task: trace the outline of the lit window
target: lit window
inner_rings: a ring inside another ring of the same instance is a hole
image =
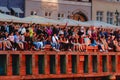
[[[35,12],[31,11],[31,15],[35,14],[33,13]]]
[[[51,16],[51,12],[45,12],[45,16]]]
[[[49,11],[49,16],[51,16],[51,13]]]
[[[107,23],[112,24],[113,24],[113,12],[107,12]]]
[[[48,12],[45,12],[45,16],[48,16]]]
[[[97,16],[96,19],[98,21],[103,21],[103,12],[101,11],[97,11],[96,16]]]
[[[31,11],[31,13],[29,14],[33,15],[37,15],[37,12],[35,11]]]
[[[59,12],[58,17],[60,17],[60,13]]]
[[[64,17],[64,14],[62,14],[61,17]]]

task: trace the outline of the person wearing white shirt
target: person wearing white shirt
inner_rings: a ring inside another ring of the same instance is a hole
[[[52,37],[52,42],[51,44],[53,48],[54,49],[60,50],[59,49],[60,46],[58,37],[57,37],[55,33]]]
[[[26,33],[26,28],[22,25],[20,29],[17,31],[20,32],[22,34]]]

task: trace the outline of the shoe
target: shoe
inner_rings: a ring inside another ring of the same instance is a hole
[[[40,49],[34,48],[34,50],[38,51]]]
[[[105,52],[108,52],[108,50],[105,50]]]
[[[101,50],[100,48],[100,52],[103,52],[102,48]]]
[[[14,51],[14,48],[12,48],[12,51]]]
[[[55,46],[54,48],[53,46],[53,50],[56,50]]]
[[[58,52],[61,50],[57,49],[55,50]]]
[[[45,47],[42,47],[43,50]]]
[[[108,47],[109,50],[112,50],[112,48]]]
[[[72,51],[70,48],[69,51]]]
[[[17,48],[13,49],[16,51],[17,51]]]
[[[7,49],[11,49],[9,48],[11,47],[7,46],[6,45]]]

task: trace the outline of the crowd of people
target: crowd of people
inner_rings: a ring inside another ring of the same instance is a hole
[[[60,25],[55,25],[57,26],[51,25],[47,26],[38,24],[20,24],[9,22],[11,23],[4,22],[0,22],[0,50],[5,50],[3,51],[10,50],[34,50],[38,51],[40,50],[44,50],[46,45],[51,45],[52,49],[52,50],[59,51],[78,51],[85,52],[87,46],[98,46],[98,50],[101,52],[115,51],[114,52],[120,51],[120,30],[118,29],[110,29],[106,28],[106,29],[101,27],[97,28],[96,28],[92,26],[91,27],[73,26],[70,27],[66,25],[61,27]]]

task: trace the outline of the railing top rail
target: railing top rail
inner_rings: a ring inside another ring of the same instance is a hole
[[[120,55],[120,52],[75,52],[65,51],[61,52],[60,50],[60,52],[52,51],[0,51],[0,54],[27,54],[25,55],[29,54],[33,55],[31,54],[36,54],[43,55],[41,54],[45,55],[43,54],[52,55],[57,55],[55,54],[62,55]]]

